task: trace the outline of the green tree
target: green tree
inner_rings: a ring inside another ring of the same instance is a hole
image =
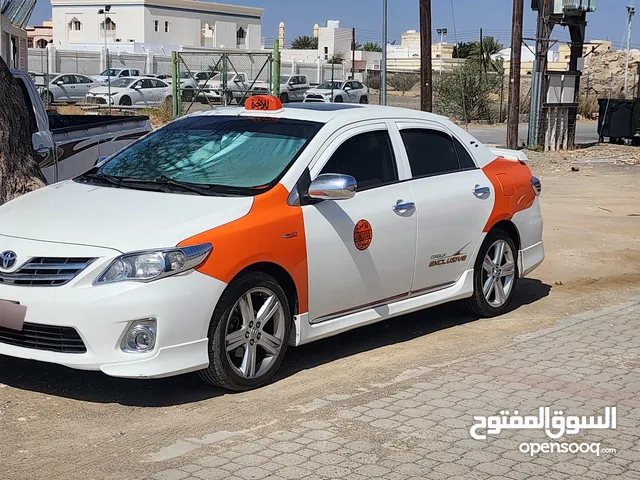
[[[419,83],[420,79],[420,75],[409,73],[395,73],[389,77],[388,82],[389,86],[395,90],[402,92],[402,96],[404,96],[406,92],[411,90]]]
[[[345,54],[341,52],[335,52],[327,61],[327,63],[332,64],[340,64],[344,63],[345,59]]]
[[[317,50],[318,46],[318,39],[313,37],[307,36],[299,36],[292,41],[291,46],[292,49],[307,50]]]
[[[479,51],[479,42],[475,41],[470,42],[460,42],[454,46],[453,53],[453,58],[459,58],[464,59],[468,58],[472,55],[474,51]]]
[[[485,75],[479,62],[468,61],[454,72],[444,75],[440,78],[434,78],[434,93],[438,100],[438,113],[455,116],[468,121],[477,120],[492,120],[497,117],[494,99],[498,97],[502,84],[502,76],[494,72],[490,72]]]
[[[383,52],[382,48],[378,43],[374,42],[366,42],[363,47],[364,52],[365,51],[372,52]]]
[[[501,57],[491,58],[504,49],[504,45],[492,36],[483,37],[482,48],[480,42],[474,42],[470,47],[470,54],[468,57],[471,61],[480,63],[482,68],[492,72],[502,73],[503,69],[503,62]]]

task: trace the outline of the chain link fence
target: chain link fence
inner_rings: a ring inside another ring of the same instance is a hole
[[[173,58],[172,75],[174,119],[198,110],[215,108],[234,104],[243,105],[247,97],[256,94],[267,94],[272,91],[273,57],[271,53],[203,52],[175,52]]]

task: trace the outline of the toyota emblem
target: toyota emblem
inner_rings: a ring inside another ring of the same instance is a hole
[[[16,264],[17,260],[17,254],[12,251],[5,251],[0,254],[0,267],[5,270],[11,269]]]

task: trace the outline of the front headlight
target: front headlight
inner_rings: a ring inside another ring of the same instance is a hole
[[[202,264],[212,250],[212,245],[208,243],[199,245],[158,250],[144,251],[125,254],[118,257],[94,280],[94,285],[104,284],[122,281],[130,281],[147,282],[173,275],[193,269]]]

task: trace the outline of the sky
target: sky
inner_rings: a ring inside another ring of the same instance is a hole
[[[219,0],[224,3],[264,8],[262,34],[268,45],[277,38],[279,21],[284,21],[286,26],[286,44],[299,35],[312,35],[315,22],[322,26],[328,20],[339,20],[342,28],[356,28],[358,42],[363,43],[370,41],[382,43],[382,0],[300,0],[293,2],[282,0]],[[508,47],[510,43],[512,0],[432,0],[432,26],[435,33],[435,28],[447,28],[449,33],[445,41],[452,43],[478,39],[481,27],[485,36],[494,36]],[[600,8],[594,13],[588,14],[587,39],[611,40],[616,48],[621,48],[625,37],[627,14],[626,5],[631,0],[602,0],[598,2]],[[388,32],[390,41],[399,40],[402,32],[409,30],[419,30],[419,0],[388,0]],[[51,18],[50,0],[38,0],[30,24],[38,24]],[[535,37],[535,14],[530,10],[530,0],[525,0],[524,37]],[[553,37],[563,42],[569,42],[568,29],[556,26]],[[632,46],[640,49],[640,24],[632,34]]]

